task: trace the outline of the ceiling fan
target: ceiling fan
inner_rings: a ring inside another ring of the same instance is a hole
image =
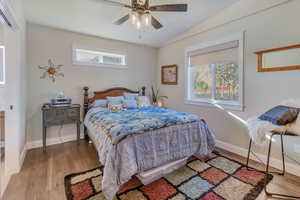
[[[156,5],[150,6],[149,4],[149,0],[131,0],[131,5],[111,0],[98,0],[98,1],[111,5],[128,8],[131,9],[131,13],[130,13],[119,19],[114,22],[114,24],[119,25],[123,24],[125,22],[130,19],[131,19],[132,23],[135,24],[138,29],[140,29],[142,25],[143,24],[147,26],[151,24],[155,29],[159,29],[163,27],[163,26],[156,18],[151,15],[151,12],[187,12],[188,8],[188,4],[176,4]]]

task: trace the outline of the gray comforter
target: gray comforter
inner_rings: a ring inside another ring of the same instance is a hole
[[[89,120],[89,115],[90,115],[104,108],[92,108],[87,114],[84,123],[88,130],[89,135],[95,146],[99,155],[100,161],[104,166],[104,174],[102,184],[102,190],[106,198],[109,200],[113,199],[120,186],[130,180],[132,176],[140,172],[154,168],[176,160],[191,156],[194,154],[206,155],[212,152],[215,147],[215,142],[214,137],[204,120],[200,119],[195,122],[184,124],[176,125],[149,131],[143,134],[139,134],[129,137],[117,144],[113,145],[111,141],[107,135],[101,131],[101,127],[100,122],[94,122]]]

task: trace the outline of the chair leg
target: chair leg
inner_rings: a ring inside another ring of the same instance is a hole
[[[284,175],[285,171],[285,163],[284,154],[283,139],[282,134],[280,134],[281,136],[281,149],[282,157],[283,167],[283,171],[281,172],[271,171],[273,172],[269,171],[270,163],[270,159],[272,151],[272,144],[273,138],[275,135],[279,135],[276,133],[272,133],[271,137],[270,138],[268,150],[267,160],[266,173],[271,173],[279,175]]]
[[[282,174],[280,175],[284,176],[285,174],[285,159],[284,144],[283,136],[284,135],[280,134],[281,138],[281,148],[282,152],[281,150],[282,156],[282,163],[283,165],[282,170]]]
[[[249,171],[249,164],[250,154],[252,146],[252,140],[250,137],[250,140],[248,150],[247,160],[246,165],[246,167]]]
[[[300,197],[298,197],[290,195],[281,194],[268,192],[267,187],[267,175],[266,177],[264,183],[264,190],[266,194],[267,195],[273,197],[281,197],[293,199],[300,199]],[[277,134],[272,133],[269,144],[269,146],[267,158],[266,175],[270,174],[273,172],[269,172],[269,168],[271,152],[272,142],[273,136]],[[278,173],[276,174],[283,175],[285,174],[285,164],[284,153],[283,136],[281,133],[281,141],[282,155],[283,169],[283,173]]]
[[[274,135],[273,132],[270,138],[268,149],[267,160],[266,172],[268,175],[269,171],[269,167],[270,159],[272,144],[272,140]]]

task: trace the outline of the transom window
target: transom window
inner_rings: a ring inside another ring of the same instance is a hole
[[[127,63],[126,62],[126,55],[124,54],[112,52],[104,51],[93,50],[78,48],[74,48],[73,51],[73,64],[82,65],[89,65],[103,67],[111,67],[126,68]]]
[[[222,40],[208,43],[193,47],[186,50],[187,89],[186,102],[188,103],[205,105],[220,104],[228,108],[242,110],[243,108],[243,40],[243,34],[236,35],[237,36]]]

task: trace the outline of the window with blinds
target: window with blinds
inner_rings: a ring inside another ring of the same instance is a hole
[[[243,55],[243,41],[240,37],[234,40],[219,42],[212,45],[202,45],[198,48],[192,48],[192,50],[188,50],[186,54],[188,63],[187,64],[187,103],[196,103],[198,102],[230,105],[233,107],[241,108],[242,104],[242,95]]]

